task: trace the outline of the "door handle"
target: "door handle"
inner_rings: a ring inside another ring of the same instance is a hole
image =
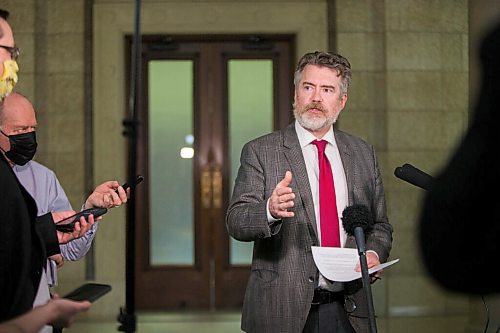
[[[213,208],[217,208],[217,209],[222,207],[222,174],[221,167],[219,166],[214,166],[212,170],[212,200]]]
[[[218,209],[222,207],[222,172],[220,166],[208,166],[203,167],[201,175],[201,199],[203,208],[214,208]]]
[[[210,208],[212,199],[212,190],[211,169],[209,165],[203,167],[201,175],[201,200],[203,208]]]

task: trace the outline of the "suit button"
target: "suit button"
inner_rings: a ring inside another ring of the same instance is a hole
[[[308,281],[312,283],[313,281],[314,283],[314,278],[313,277],[309,277]]]

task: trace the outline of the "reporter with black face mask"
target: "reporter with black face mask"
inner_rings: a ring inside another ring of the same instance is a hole
[[[36,133],[34,130],[30,132],[15,134],[8,135],[4,133],[4,131],[0,130],[0,133],[9,139],[10,149],[9,151],[4,152],[6,157],[15,164],[23,166],[31,160],[32,160],[36,152],[37,146],[36,137]]]

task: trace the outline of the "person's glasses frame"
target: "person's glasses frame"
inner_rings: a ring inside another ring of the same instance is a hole
[[[0,45],[0,48],[3,48],[7,50],[11,55],[11,58],[16,61],[20,54],[20,50],[18,47],[14,46],[13,47],[4,45]]]

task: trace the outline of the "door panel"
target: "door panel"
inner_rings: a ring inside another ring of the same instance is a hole
[[[191,139],[193,135],[193,61],[189,60],[151,60],[148,65],[149,87],[148,97],[149,105],[148,119],[149,127],[149,151],[150,199],[149,204],[150,218],[150,266],[173,265],[194,265],[194,236],[192,231],[194,223],[193,212],[193,159],[180,156],[182,150],[193,149]]]
[[[140,128],[138,135],[138,171],[144,174],[148,180],[141,192],[137,191],[136,228],[136,301],[138,310],[163,310],[232,308],[241,306],[250,268],[252,243],[240,243],[229,238],[224,223],[225,214],[239,163],[239,156],[242,146],[246,141],[286,125],[292,120],[291,108],[292,76],[291,60],[293,39],[289,36],[268,36],[264,45],[246,36],[177,36],[167,38],[163,36],[143,36],[143,43]]]

